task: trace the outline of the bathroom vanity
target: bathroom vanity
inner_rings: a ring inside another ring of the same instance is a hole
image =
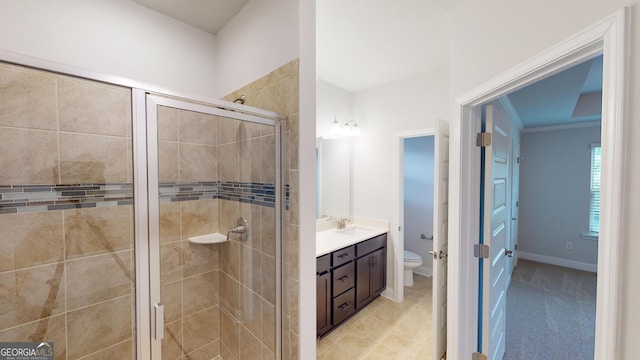
[[[321,337],[363,308],[380,295],[386,286],[386,257],[387,235],[385,230],[352,227],[342,230],[327,230],[317,236],[317,336]]]

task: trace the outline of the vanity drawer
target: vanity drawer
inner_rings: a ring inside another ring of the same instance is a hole
[[[330,261],[331,259],[330,254],[327,254],[317,258],[317,264],[316,266],[317,270],[317,274],[322,274],[329,271],[331,267],[330,265]]]
[[[351,246],[335,251],[331,254],[332,256],[332,261],[333,267],[337,267],[343,264],[355,259],[355,246]]]
[[[357,244],[357,256],[360,257],[365,255],[385,246],[386,246],[386,242],[387,238],[386,234],[383,234],[370,239]]]
[[[355,309],[355,288],[348,291],[337,297],[333,301],[333,322],[334,326],[336,325],[354,313]]]
[[[352,262],[341,267],[333,269],[333,295],[336,296],[340,294],[353,287],[355,283],[355,264],[356,263]]]

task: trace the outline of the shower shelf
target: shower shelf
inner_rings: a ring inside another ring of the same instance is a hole
[[[189,241],[193,243],[200,244],[209,244],[225,242],[227,241],[227,236],[223,234],[217,233],[210,233],[212,234],[200,235],[202,236],[189,237]]]

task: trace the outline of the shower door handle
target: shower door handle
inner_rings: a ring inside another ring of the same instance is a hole
[[[157,341],[161,341],[164,337],[164,307],[162,303],[157,303],[154,305],[155,313],[155,329],[154,334],[155,338]]]

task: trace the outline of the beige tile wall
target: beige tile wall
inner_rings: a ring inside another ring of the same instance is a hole
[[[283,181],[290,186],[290,208],[283,213],[283,333],[283,359],[298,359],[298,234],[298,146],[299,93],[298,88],[298,60],[294,60],[259,79],[224,97],[225,100],[232,101],[245,94],[246,105],[274,111],[287,117],[287,132],[284,138],[287,151],[282,165],[284,170]],[[262,310],[263,318],[261,338],[255,337],[264,344],[273,344],[275,340],[275,324],[269,323],[275,319],[275,308],[270,300],[275,299],[275,258],[275,236],[261,236],[262,245],[262,291],[261,295],[264,300]],[[223,358],[227,359],[226,355],[252,359],[258,354],[254,352],[256,341],[248,334],[254,334],[248,326],[234,327],[229,317],[228,330],[234,336],[229,336],[230,346],[235,347],[239,337],[241,351],[237,353],[225,353],[223,348]],[[273,168],[269,158],[263,156],[260,167],[241,163],[239,176],[242,181],[262,170],[261,181],[272,184],[274,173],[263,170]],[[268,132],[263,132],[262,143],[257,146],[270,147],[275,140]],[[274,223],[275,213],[263,208],[262,222]],[[273,358],[272,353],[263,349],[262,359]],[[227,343],[225,339],[225,327],[223,326],[223,344]],[[246,128],[244,132],[248,133],[254,129]],[[240,153],[249,146],[241,146]],[[270,132],[272,128],[264,128]]]
[[[5,234],[0,252],[0,341],[31,340],[55,341],[56,359],[122,359],[134,357],[134,305],[133,206],[117,206],[34,213],[0,215],[0,233]],[[170,360],[187,354],[193,359],[209,359],[221,353],[226,358],[272,358],[275,351],[275,209],[223,200],[161,203],[161,275],[163,300],[166,304],[167,335],[163,344],[163,355]],[[0,167],[0,184],[132,183],[131,124],[130,90],[123,88],[0,63]],[[160,110],[159,138],[161,182],[219,180],[273,183],[275,178],[273,152],[275,141],[273,128],[165,108]],[[290,126],[297,126],[297,60],[250,85],[247,92],[248,104],[274,110],[289,116]],[[217,245],[199,245],[188,242],[187,237],[216,231],[223,232],[234,226],[238,216],[247,217],[251,229],[248,239]],[[297,253],[287,236],[289,232],[297,233],[295,221],[290,225],[285,215],[286,284],[288,297],[296,297],[296,271],[291,272],[291,258]],[[286,306],[285,343],[297,344],[297,327],[289,324],[297,309]],[[286,177],[296,176],[295,167],[287,166]],[[290,143],[295,137],[296,129],[287,133]],[[291,348],[285,347],[285,357],[293,353]]]
[[[0,341],[54,341],[55,359],[133,359],[134,337],[133,218],[132,206],[118,206],[0,215],[0,232],[2,239],[0,250]],[[0,185],[131,182],[131,93],[128,89],[0,63]]]

